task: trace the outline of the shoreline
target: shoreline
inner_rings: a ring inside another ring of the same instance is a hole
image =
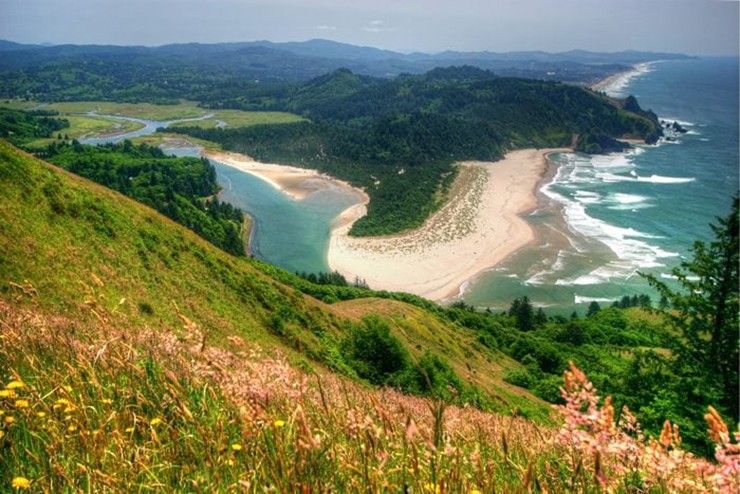
[[[374,289],[413,293],[439,302],[459,296],[461,288],[481,273],[492,268],[522,248],[536,240],[535,231],[521,216],[535,209],[538,205],[537,194],[549,167],[547,157],[549,153],[572,151],[568,148],[513,150],[503,160],[496,162],[460,162],[460,172],[446,204],[429,218],[422,227],[411,232],[390,237],[358,238],[346,235],[352,223],[364,213],[364,204],[355,205],[341,214],[332,232],[327,258],[330,269],[339,272],[348,279],[362,278]]]
[[[641,62],[643,63],[634,64],[631,69],[613,74],[587,87],[596,92],[604,92],[608,94],[616,88],[614,87],[624,86],[628,83],[630,79],[645,72],[650,70],[651,66],[656,62]]]
[[[301,201],[314,193],[327,188],[332,184],[352,192],[357,196],[359,201],[366,204],[370,199],[363,190],[353,186],[347,182],[331,177],[316,170],[300,168],[288,165],[271,164],[258,162],[243,154],[204,148],[201,152],[201,156],[250,174],[265,181],[294,200]]]

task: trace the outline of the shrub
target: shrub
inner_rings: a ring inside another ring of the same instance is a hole
[[[374,384],[385,384],[391,376],[407,367],[408,355],[402,343],[391,333],[389,325],[376,316],[364,317],[361,325],[353,330],[343,344],[343,349],[348,356],[350,366],[356,371],[358,375]]]

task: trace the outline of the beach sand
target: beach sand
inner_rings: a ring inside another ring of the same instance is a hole
[[[261,163],[254,160],[248,156],[236,153],[204,149],[201,156],[254,175],[266,181],[292,198],[299,201],[304,199],[313,193],[333,185],[337,185],[352,191],[358,195],[358,202],[367,202],[368,198],[362,190],[353,187],[343,181],[328,176],[314,170],[282,165]]]
[[[630,79],[645,72],[650,70],[650,69],[654,62],[647,62],[634,65],[631,69],[611,75],[601,80],[590,86],[593,91],[602,91],[608,93],[622,88],[628,83]]]
[[[452,188],[448,202],[418,229],[402,235],[376,238],[354,238],[347,235],[352,222],[364,214],[364,204],[358,204],[343,213],[334,226],[328,254],[328,263],[331,269],[340,272],[349,280],[363,279],[372,289],[409,292],[437,301],[442,301],[457,296],[462,286],[480,273],[492,268],[513,253],[535,239],[533,230],[520,215],[536,208],[536,189],[547,168],[546,154],[556,151],[571,151],[567,149],[531,150],[511,151],[503,160],[494,163],[478,162],[461,162],[458,177]]]

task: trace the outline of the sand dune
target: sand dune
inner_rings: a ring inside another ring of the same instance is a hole
[[[260,163],[246,156],[235,153],[206,150],[203,155],[264,179],[296,200],[300,200],[332,183],[351,189],[357,194],[358,201],[335,219],[327,258],[330,268],[343,274],[349,280],[364,279],[372,289],[408,292],[439,301],[457,296],[462,285],[482,272],[492,268],[510,255],[534,240],[534,231],[519,215],[536,208],[536,188],[547,168],[546,154],[555,151],[570,151],[566,149],[529,150],[511,151],[503,160],[496,162],[465,162],[459,164],[459,173],[446,204],[418,229],[401,235],[370,238],[354,238],[347,235],[352,224],[366,213],[367,195],[360,190],[316,171],[281,165]]]
[[[348,280],[363,279],[373,288],[414,293],[438,301],[457,296],[462,285],[480,273],[493,267],[514,252],[534,240],[534,231],[519,215],[536,208],[536,188],[547,167],[546,153],[557,151],[570,151],[564,148],[543,150],[522,150],[509,153],[504,160],[495,163],[475,162],[460,163],[460,174],[451,191],[448,203],[425,222],[421,228],[403,235],[375,238],[354,238],[347,235],[352,221],[360,217],[364,210],[362,205],[356,206],[345,212],[333,232],[328,254],[329,267],[343,274]]]

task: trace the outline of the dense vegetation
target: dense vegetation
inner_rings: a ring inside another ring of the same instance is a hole
[[[82,46],[67,45],[47,47],[2,42],[0,64],[0,98],[25,98],[43,101],[81,101],[98,100],[126,102],[175,103],[180,99],[196,100],[213,107],[225,99],[247,94],[271,94],[274,84],[290,85],[345,67],[359,73],[380,77],[391,77],[406,73],[422,73],[437,67],[472,64],[494,71],[500,75],[589,83],[629,68],[627,64],[681,57],[676,55],[644,53],[603,54],[571,52],[566,54],[524,53],[512,55],[451,53],[437,55],[411,55],[314,40],[309,42],[273,44],[268,42],[218,44],[188,44],[154,47]]]
[[[128,140],[119,145],[88,146],[73,142],[62,141],[49,146],[38,154],[54,164],[122,193],[155,209],[166,216],[194,231],[210,242],[228,252],[238,256],[245,253],[241,232],[243,213],[232,205],[218,200],[215,196],[220,188],[216,180],[215,168],[205,159],[168,157],[158,148],[143,144],[136,146]]]
[[[615,414],[616,401],[653,399],[662,405],[687,406],[684,395],[673,403],[660,394],[633,397],[646,380],[670,389],[706,370],[673,365],[685,357],[666,351],[670,331],[708,330],[705,325],[663,327],[662,317],[650,318],[637,308],[594,310],[589,320],[533,320],[523,298],[506,315],[482,314],[461,306],[446,309],[409,296],[418,307],[376,298],[324,305],[254,269],[262,263],[226,255],[190,233],[120,195],[49,168],[0,141],[0,300],[0,371],[3,420],[0,430],[0,487],[128,491],[233,490],[256,492],[265,489],[318,491],[332,485],[338,491],[512,491],[524,486],[556,492],[619,490],[673,492],[696,487],[728,493],[737,488],[736,448],[719,414],[712,409],[707,416],[719,466],[687,456],[680,448],[681,436],[703,429],[701,417],[676,415],[681,433],[671,424],[647,428],[655,440],[643,440],[630,413]],[[563,383],[558,431],[522,419],[485,413],[464,403],[531,416],[542,406],[525,392],[516,393],[491,377],[504,366],[511,376],[535,380],[535,391]],[[698,303],[708,316],[723,307],[722,335],[732,335],[737,321],[737,288],[707,283],[699,300],[690,292],[687,307]],[[718,242],[697,251],[704,267],[726,266],[727,282],[737,281],[737,258],[717,255],[737,237],[737,205],[732,216],[717,226]],[[637,374],[613,372],[637,363],[646,346],[661,352],[672,370],[663,376],[655,365],[647,365]],[[580,370],[562,361],[570,357],[600,376],[597,383],[622,394],[603,403]],[[415,399],[387,388],[379,391],[331,374],[322,363],[344,375],[436,397],[432,400]],[[687,333],[682,340],[689,345],[706,341]],[[511,362],[496,347],[521,359],[525,366]],[[311,285],[300,277],[282,272],[282,278]],[[338,287],[349,292],[377,295],[360,288]],[[717,270],[709,269],[707,279],[716,279]],[[640,412],[652,421],[648,406]],[[564,379],[553,377],[565,368]]]
[[[69,127],[69,121],[57,117],[56,113],[39,110],[26,112],[0,108],[0,137],[20,146],[32,140],[42,137],[49,137],[53,133],[61,131]]]
[[[315,79],[290,91],[272,95],[269,104],[248,94],[222,102],[224,106],[253,110],[266,108],[299,113],[312,121],[286,125],[267,125],[241,129],[177,128],[178,132],[221,144],[224,148],[247,154],[261,160],[314,168],[364,188],[371,197],[367,215],[353,225],[351,234],[361,236],[393,233],[419,226],[439,205],[454,176],[452,162],[463,160],[497,160],[508,150],[527,147],[570,147],[579,134],[591,136],[586,148],[596,150],[591,143],[595,139],[624,136],[646,139],[661,129],[654,114],[640,111],[635,101],[631,112],[608,98],[580,88],[551,82],[496,77],[489,72],[471,67],[454,67],[434,70],[422,76],[402,76],[391,80],[362,77],[343,69]]]

